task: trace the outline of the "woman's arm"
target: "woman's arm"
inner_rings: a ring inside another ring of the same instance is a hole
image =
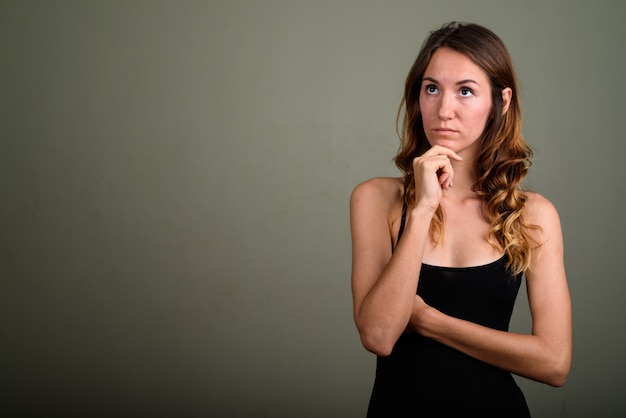
[[[496,330],[473,323],[448,316],[426,305],[420,297],[416,298],[410,325],[418,332],[485,362],[519,375],[555,386],[564,384],[570,369],[572,354],[572,336],[571,303],[564,266],[562,231],[557,211],[550,202],[538,195],[529,195],[528,208],[529,222],[541,226],[542,230],[539,234],[541,245],[533,251],[530,269],[526,273],[528,296],[532,319],[532,331],[530,335],[517,334]]]
[[[352,193],[350,201],[350,214],[352,241],[352,290],[355,322],[363,344],[366,349],[378,355],[385,356],[390,354],[395,343],[408,324],[411,314],[421,266],[421,257],[428,234],[429,223],[432,216],[426,213],[408,213],[402,240],[392,254],[391,214],[393,210],[393,202],[401,201],[401,191],[390,183],[390,179],[373,179],[357,186]]]
[[[391,220],[394,212],[403,199],[402,183],[392,179],[377,178],[358,185],[350,197],[350,217],[352,240],[352,289],[355,321],[364,347],[381,356],[389,355],[400,335],[405,331],[411,317],[424,251],[429,235],[430,222],[438,206],[445,188],[451,187],[454,176],[451,160],[463,160],[453,150],[439,146],[435,146],[413,161],[415,203],[407,212],[407,217],[402,239],[392,252]]]

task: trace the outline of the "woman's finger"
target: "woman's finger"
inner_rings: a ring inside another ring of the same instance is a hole
[[[425,152],[422,156],[444,155],[448,157],[458,161],[462,161],[464,159],[450,148],[449,148],[438,145],[435,145]]]

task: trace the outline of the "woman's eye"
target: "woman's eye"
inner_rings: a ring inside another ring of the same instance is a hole
[[[437,93],[437,87],[434,85],[427,85],[425,89],[428,94],[433,94]]]
[[[467,88],[462,88],[460,91],[460,95],[463,97],[469,97],[473,95],[473,91],[471,89]]]

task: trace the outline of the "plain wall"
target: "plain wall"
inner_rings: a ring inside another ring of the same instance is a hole
[[[373,176],[399,176],[391,161],[397,148],[395,117],[406,75],[427,32],[450,20],[474,21],[492,28],[508,44],[520,78],[525,136],[537,153],[526,185],[550,198],[560,211],[565,237],[567,271],[574,305],[574,364],[567,384],[557,389],[519,378],[534,417],[614,417],[626,415],[626,368],[624,242],[624,116],[626,92],[625,3],[617,1],[202,1],[0,1],[0,412],[20,411],[22,416],[82,416],[364,417],[374,375],[375,357],[362,348],[351,315],[348,197],[354,185]],[[511,330],[527,333],[531,326],[524,292],[520,292]]]

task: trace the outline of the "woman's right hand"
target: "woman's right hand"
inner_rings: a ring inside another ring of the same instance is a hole
[[[413,166],[416,206],[423,205],[434,212],[438,207],[443,194],[443,190],[452,187],[454,174],[451,159],[461,161],[462,157],[457,154],[451,149],[437,145],[435,145],[423,154],[413,159]]]

